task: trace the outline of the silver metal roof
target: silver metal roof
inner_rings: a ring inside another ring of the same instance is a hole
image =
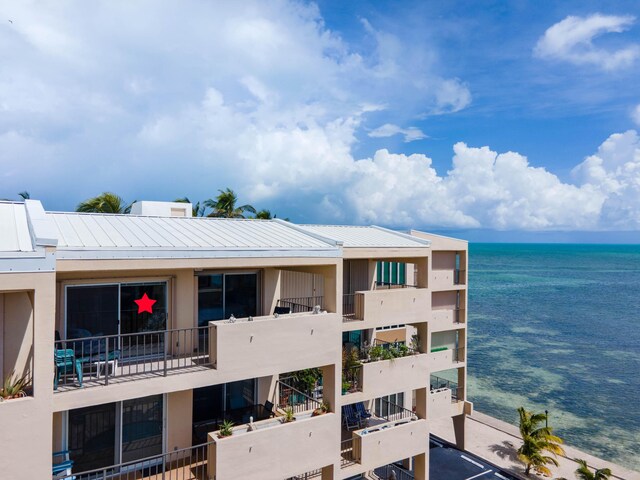
[[[279,251],[284,256],[339,256],[340,249],[335,242],[291,227],[286,222],[257,220],[209,218],[173,217],[101,214],[64,213],[51,212],[46,215],[51,219],[57,231],[59,258],[166,257],[197,257],[251,256],[278,255]]]
[[[345,248],[380,248],[427,247],[430,245],[430,241],[411,236],[407,234],[391,230],[376,226],[352,226],[330,225],[300,225],[300,228],[316,234],[328,238],[341,242]]]
[[[0,252],[34,252],[34,246],[32,241],[27,218],[27,211],[24,203],[0,202]]]

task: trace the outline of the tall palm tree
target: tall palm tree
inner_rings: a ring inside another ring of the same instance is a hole
[[[255,216],[255,219],[263,219],[268,220],[274,218],[271,213],[270,210],[265,209],[261,209],[263,210],[258,211]]]
[[[95,197],[87,199],[79,204],[76,209],[77,212],[106,213],[115,213],[126,214],[130,213],[132,204],[126,205],[122,197],[110,192],[103,192],[103,193]]]
[[[30,193],[27,191],[21,191],[23,192],[19,192],[18,194],[23,200],[30,199]]]
[[[190,201],[188,197],[184,196],[186,197],[179,198],[174,200],[174,202],[181,203],[191,203],[192,205],[192,216],[195,217],[201,217],[205,216],[206,207],[202,205],[201,205],[199,201],[198,202],[194,204]]]
[[[236,206],[237,202],[237,194],[232,190],[228,188],[224,190],[219,190],[219,195],[214,199],[208,199],[203,202],[204,206],[213,210],[207,216],[211,217],[234,218],[245,218],[245,212],[249,212],[255,215],[256,211],[254,207],[248,204],[240,206]]]
[[[608,480],[612,475],[611,469],[606,468],[600,469],[596,469],[595,472],[591,472],[585,460],[576,458],[575,461],[579,464],[579,468],[575,472],[576,477],[580,480]]]
[[[564,442],[558,437],[553,435],[551,427],[541,425],[546,422],[547,416],[542,413],[536,414],[531,412],[527,412],[522,406],[518,410],[520,421],[519,428],[523,443],[517,452],[518,459],[525,464],[525,474],[528,476],[532,468],[537,473],[548,476],[552,474],[546,465],[551,464],[558,466],[558,462],[554,457],[559,454],[564,454],[564,451],[560,445]],[[553,454],[554,456],[545,455],[546,452]]]

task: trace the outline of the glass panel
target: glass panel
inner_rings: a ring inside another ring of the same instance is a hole
[[[98,286],[70,286],[66,288],[66,317],[67,339],[93,336],[114,335],[118,333],[118,319],[119,315],[118,298],[118,285],[102,285]]]
[[[253,379],[232,382],[227,384],[226,393],[226,400],[225,405],[227,411],[231,410],[242,409],[242,408],[254,405],[255,389],[255,380]]]
[[[257,315],[257,274],[227,274],[224,279],[225,299],[224,318],[229,318],[232,314],[237,318],[241,318]]]
[[[224,415],[224,384],[216,385],[199,388],[193,390],[193,444],[195,445],[207,442],[207,434],[218,429]]]
[[[381,283],[382,281],[382,273],[383,263],[380,261],[377,262],[376,273],[376,279],[377,283]]]
[[[68,414],[68,447],[70,454],[70,459],[74,461],[74,471],[83,471],[106,467],[116,463],[115,447],[116,443],[116,402],[102,405],[70,410]]]
[[[164,354],[165,331],[167,322],[167,313],[166,282],[149,284],[124,284],[120,285],[121,307],[121,333],[121,359],[146,357]],[[135,301],[143,298],[145,294],[151,300],[155,300],[155,303],[147,305],[151,312],[143,311]],[[144,332],[157,332],[144,335],[126,335],[129,334],[138,334]]]
[[[145,284],[121,284],[121,334],[133,333],[161,331],[166,329],[167,313],[166,283]],[[150,306],[151,312],[145,311],[138,313],[139,305],[134,301],[141,299],[146,294],[149,299],[156,301]]]
[[[390,262],[383,262],[384,267],[383,280],[384,283],[389,283],[390,279]]]
[[[124,401],[122,408],[122,462],[128,462],[163,453],[163,395],[155,395],[147,397]]]
[[[399,274],[399,282],[400,284],[405,285],[406,283],[406,263],[400,263],[399,265],[400,269]]]
[[[393,284],[397,284],[398,282],[398,263],[394,262],[391,262],[391,283]]]
[[[206,275],[198,276],[198,326],[206,326],[209,321],[220,320],[224,318],[223,299],[223,274],[217,274],[213,275]]]

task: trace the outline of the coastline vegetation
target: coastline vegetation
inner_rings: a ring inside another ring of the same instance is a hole
[[[535,473],[550,477],[551,472],[547,465],[551,464],[558,467],[558,462],[555,457],[565,453],[561,445],[564,441],[553,433],[553,429],[547,425],[548,418],[545,413],[535,413],[526,411],[523,407],[518,407],[519,419],[519,428],[523,443],[517,451],[517,457],[525,466],[524,474],[529,476],[532,469]],[[554,456],[547,455],[548,452]]]
[[[611,470],[607,468],[599,469],[595,469],[593,473],[589,468],[587,463],[585,460],[576,458],[575,461],[579,464],[579,468],[575,471],[575,475],[578,480],[608,480],[612,475]],[[563,478],[559,478],[555,480],[568,480]]]

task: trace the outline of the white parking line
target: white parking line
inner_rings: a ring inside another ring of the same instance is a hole
[[[470,477],[469,477],[465,480],[471,480],[487,474],[490,473],[492,473],[492,470],[488,470],[483,472],[482,472],[474,476]]]
[[[485,466],[469,458],[464,455],[460,455],[461,458],[471,463],[484,470]]]
[[[504,476],[497,472],[495,472],[495,476],[496,476],[504,480],[509,480],[508,478]]]

